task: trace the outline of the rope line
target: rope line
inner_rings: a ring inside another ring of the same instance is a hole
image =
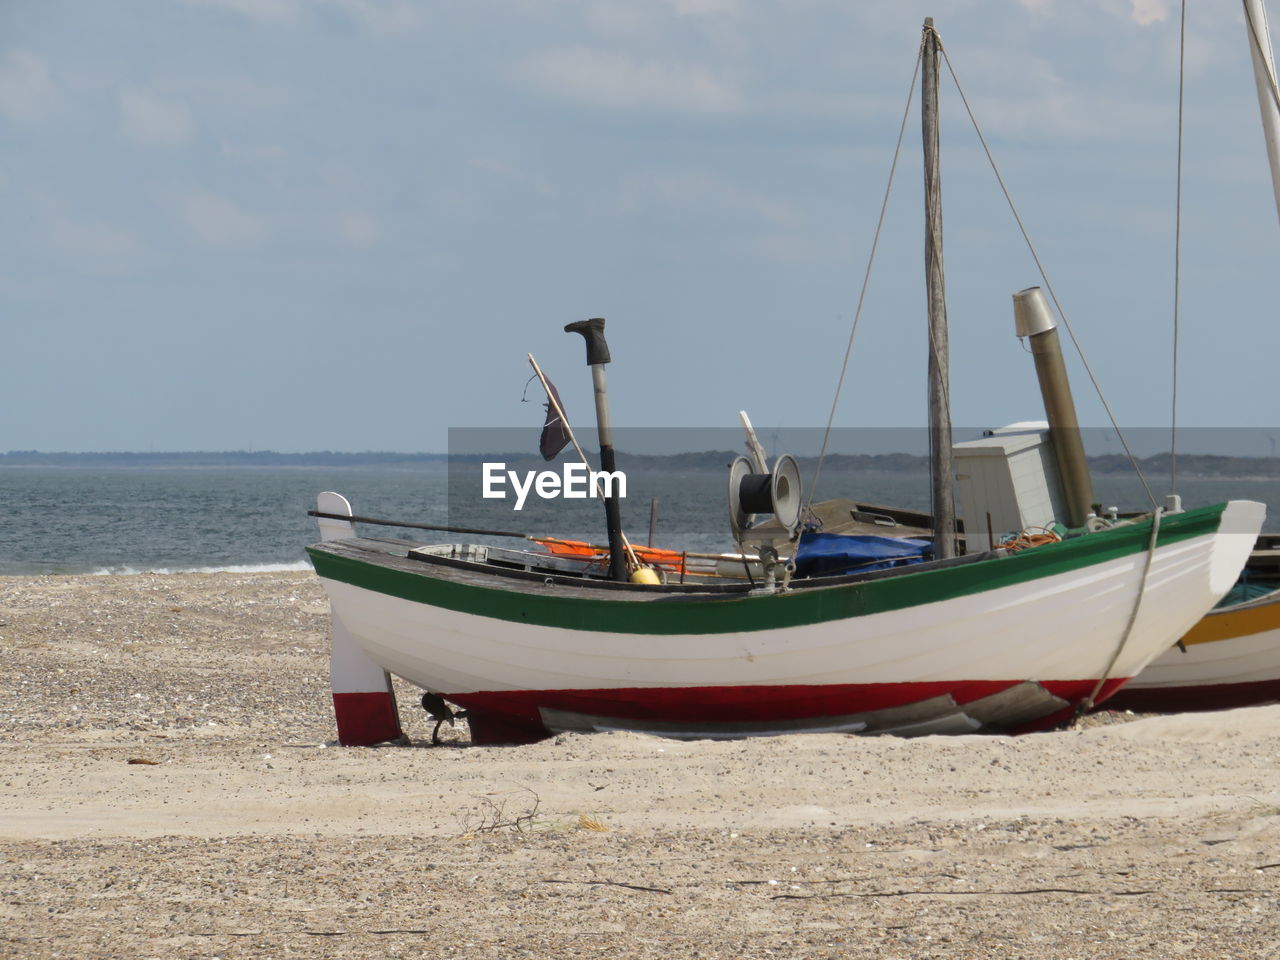
[[[1142,574],[1139,582],[1137,595],[1120,639],[1106,666],[1089,696],[1078,705],[1075,716],[1077,720],[1093,707],[1095,700],[1127,644],[1139,614],[1145,594],[1149,577],[1157,547],[1158,538],[1164,507],[1156,507],[1152,515],[1152,528]]]
[[[309,509],[306,515],[322,519],[330,519],[386,526],[391,526],[435,531],[527,539],[532,539],[532,535],[522,532],[443,525],[435,525],[423,523],[374,518],[365,516],[337,514]]]
[[[1104,409],[1133,469],[1138,477],[1153,507],[1157,505],[1155,497],[1123,433],[1061,304],[998,167],[962,87],[945,47],[939,42],[939,48],[967,113],[1007,203],[1039,272],[1049,296],[1058,312]]]
[[[1185,42],[1186,36],[1186,0],[1182,0],[1180,24],[1179,74],[1176,182],[1174,273],[1172,332],[1172,366],[1170,464],[1170,495],[1177,495],[1177,429],[1179,370],[1180,296],[1180,270],[1184,135]]]
[[[805,513],[810,510],[827,450],[831,430],[846,374],[852,349],[856,335],[883,226],[917,82],[919,75],[924,45],[922,38],[913,72],[907,100],[903,113],[894,154],[857,304],[838,380],[808,496],[805,505]]]

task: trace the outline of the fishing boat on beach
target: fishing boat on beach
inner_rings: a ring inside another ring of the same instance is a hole
[[[424,688],[424,704],[439,719],[463,709],[475,744],[525,743],[564,731],[636,731],[674,738],[719,738],[827,731],[902,734],[1030,731],[1063,723],[1106,698],[1201,619],[1235,582],[1263,522],[1263,505],[1241,500],[1182,512],[1174,504],[1123,522],[1087,515],[1087,492],[1074,487],[1072,421],[1065,381],[1045,394],[1051,422],[1030,441],[1019,430],[996,436],[972,456],[985,462],[993,510],[1005,502],[999,480],[1050,492],[1069,509],[1052,537],[1016,544],[986,543],[971,529],[968,553],[955,550],[937,142],[938,37],[931,20],[925,22],[919,58],[925,151],[926,273],[929,303],[930,431],[935,481],[931,539],[898,539],[898,555],[868,562],[868,536],[823,543],[824,563],[805,566],[805,517],[794,460],[779,456],[771,468],[749,456],[733,463],[729,479],[729,527],[744,565],[743,577],[662,576],[642,562],[621,531],[617,491],[605,496],[608,568],[554,550],[362,536],[355,526],[366,522],[339,493],[321,493],[315,511],[323,539],[307,548],[332,610],[332,690],[340,742],[355,745],[394,740],[402,735],[391,674]],[[584,337],[595,390],[602,473],[614,472],[604,370],[611,358],[598,317],[565,328]],[[1061,365],[1053,317],[1037,289],[1015,295],[1020,327],[1053,380]]]

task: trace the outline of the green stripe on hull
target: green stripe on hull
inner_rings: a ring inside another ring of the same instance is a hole
[[[659,594],[649,601],[551,596],[458,583],[432,576],[427,565],[420,574],[307,548],[319,576],[413,602],[506,621],[577,630],[640,634],[714,634],[776,629],[847,619],[952,599],[1073,571],[1147,550],[1152,523],[1148,521],[1030,549],[1003,558],[901,576],[825,587],[802,588],[779,594],[734,596]],[[1217,532],[1225,503],[1162,518],[1159,547]]]

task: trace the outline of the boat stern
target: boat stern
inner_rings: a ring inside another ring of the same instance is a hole
[[[1211,560],[1209,589],[1215,595],[1214,603],[1221,599],[1237,581],[1253,549],[1265,518],[1265,505],[1256,501],[1234,500],[1226,504],[1220,523],[1218,541],[1215,546]]]

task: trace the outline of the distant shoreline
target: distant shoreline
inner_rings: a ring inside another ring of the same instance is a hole
[[[426,467],[438,472],[452,465],[467,465],[496,460],[514,464],[543,462],[536,455],[526,452],[452,455],[445,453],[404,453],[377,451],[350,453],[327,451],[288,453],[269,451],[75,452],[12,451],[0,454],[0,468],[60,467],[75,468],[98,467],[208,468],[215,467],[326,468],[391,467]],[[1280,480],[1280,457],[1245,457],[1181,453],[1178,458],[1178,472],[1182,477],[1263,481]],[[619,467],[636,470],[721,471],[738,455],[735,451],[707,451],[661,455],[618,452]],[[823,469],[835,471],[859,470],[892,473],[912,473],[928,471],[927,457],[894,452],[890,454],[831,454],[826,458]],[[1089,457],[1090,469],[1097,475],[1127,474],[1132,468],[1127,458],[1117,454]],[[1145,474],[1156,476],[1169,474],[1169,456],[1166,452],[1137,460]],[[816,462],[814,457],[796,458],[806,471]]]

